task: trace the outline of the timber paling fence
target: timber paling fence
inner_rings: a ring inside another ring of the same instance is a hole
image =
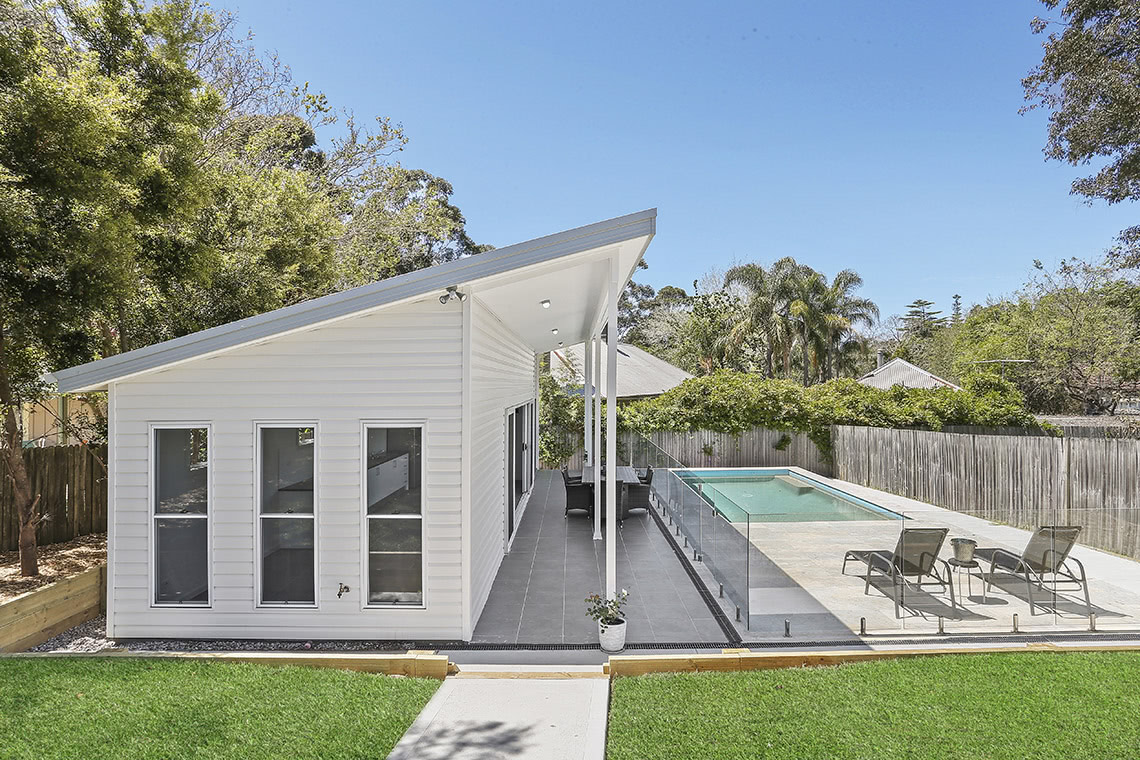
[[[861,427],[835,427],[832,432],[836,478],[1028,530],[1043,525],[1082,525],[1080,543],[1140,559],[1140,441],[1127,439],[982,435]]]
[[[993,428],[971,434],[902,429],[836,426],[831,429],[834,456],[828,461],[805,434],[788,434],[757,427],[738,436],[707,431],[659,432],[644,437],[688,467],[773,467],[792,466],[1004,524],[1031,530],[1043,525],[1082,525],[1081,544],[1140,559],[1140,440],[1081,436],[1051,437],[1020,434],[999,436]]]
[[[739,435],[706,431],[660,431],[642,436],[674,458],[689,467],[782,467],[795,466],[826,476],[832,475],[832,466],[806,434],[777,431],[756,427]],[[627,440],[638,434],[626,432]]]
[[[41,496],[36,510],[46,516],[37,529],[37,541],[41,544],[57,543],[91,533],[105,532],[107,523],[107,487],[106,474],[99,460],[106,461],[106,446],[98,447],[93,451],[86,446],[72,445],[24,449],[24,459],[33,493]],[[7,475],[7,465],[0,463],[0,551],[13,551],[18,549],[19,526],[11,480]]]

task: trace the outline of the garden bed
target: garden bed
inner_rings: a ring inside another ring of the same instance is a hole
[[[618,677],[613,684],[607,757],[611,760],[695,760],[699,758],[875,758],[1048,759],[1135,757],[1140,738],[1140,652],[954,655],[853,664],[833,667],[744,672]]]
[[[84,535],[66,542],[37,547],[40,575],[32,577],[20,576],[19,552],[0,552],[0,603],[56,582],[79,574],[106,562],[106,533]]]
[[[106,565],[100,564],[76,574],[60,579],[53,583],[0,602],[0,652],[19,652],[39,644],[97,616],[105,609]]]
[[[134,759],[184,757],[215,758],[346,758],[385,757],[435,692],[439,680],[382,676],[336,670],[195,661],[174,661],[127,658],[0,658],[0,736],[5,758],[128,758]]]

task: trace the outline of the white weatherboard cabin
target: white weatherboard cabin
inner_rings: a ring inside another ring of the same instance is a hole
[[[55,373],[60,392],[106,390],[109,395],[109,496],[107,626],[110,637],[469,640],[527,501],[537,465],[537,354],[588,340],[597,347],[604,326],[616,335],[616,302],[655,233],[655,208],[399,276]],[[615,542],[607,540],[607,588],[614,589]]]

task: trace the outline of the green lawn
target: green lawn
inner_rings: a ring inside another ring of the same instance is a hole
[[[613,686],[609,731],[609,760],[776,758],[830,758],[949,760],[1140,758],[1140,653],[1116,653],[1051,653],[960,655],[854,664],[837,667],[753,672],[659,675],[617,679]]]
[[[384,758],[437,689],[439,681],[391,677],[334,670],[193,661],[76,658],[72,659],[0,659],[0,759],[98,758]]]

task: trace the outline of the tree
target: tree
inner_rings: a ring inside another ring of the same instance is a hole
[[[1073,180],[1072,192],[1091,200],[1100,199],[1112,204],[1140,197],[1140,89],[1140,5],[1128,0],[1049,0],[1041,0],[1048,9],[1059,14],[1055,19],[1034,18],[1033,32],[1046,35],[1042,62],[1022,80],[1026,101],[1023,112],[1041,108],[1050,111],[1046,156],[1077,167],[1094,161],[1100,168],[1090,175]],[[1140,263],[1140,225],[1123,230],[1121,239],[1129,248],[1124,261],[1134,266]]]
[[[740,317],[741,305],[732,295],[720,290],[704,293],[697,293],[689,299],[688,309],[684,319],[678,326],[678,333],[673,352],[669,359],[678,366],[693,374],[706,375],[725,368],[742,369],[740,347],[731,339],[732,330]]]
[[[964,379],[976,374],[998,374],[993,365],[976,363],[1001,359],[1025,359],[1029,362],[1003,365],[1004,375],[1021,390],[1033,410],[1056,413],[1112,413],[1120,399],[1140,392],[1140,350],[1136,346],[1137,328],[1126,299],[1120,296],[1135,287],[1135,283],[1122,277],[1107,261],[1089,262],[1070,258],[1051,270],[1035,261],[1036,274],[1014,297],[973,308],[954,334],[955,372]]]
[[[950,326],[956,326],[962,323],[963,315],[961,301],[961,296],[958,294],[954,294],[952,298],[952,307],[950,321]]]
[[[822,295],[820,303],[822,331],[824,340],[823,381],[837,377],[841,365],[851,366],[859,354],[866,352],[866,339],[855,331],[856,325],[871,327],[879,317],[879,309],[870,299],[859,297],[854,293],[864,284],[862,279],[854,270],[846,269],[837,273]]]
[[[344,239],[340,243],[341,289],[401,274],[488,250],[490,246],[478,246],[467,234],[463,214],[450,201],[453,190],[451,184],[422,170],[412,170],[396,165],[377,170],[375,184],[355,189],[367,197],[350,211]]]
[[[94,349],[88,328],[91,315],[107,303],[122,303],[140,271],[178,273],[200,265],[199,251],[178,233],[203,202],[195,158],[201,148],[199,125],[215,106],[213,99],[196,91],[196,79],[186,63],[198,29],[174,4],[142,9],[114,0],[90,6],[25,5],[11,0],[0,0],[0,213],[0,411],[3,415],[5,476],[12,482],[19,522],[21,573],[36,575],[35,530],[42,517],[23,463],[19,408],[47,392],[41,377],[46,368],[64,366],[89,358]]]
[[[654,287],[631,280],[620,294],[618,306],[618,326],[620,341],[640,345],[644,342],[644,327],[647,320],[656,304],[656,293]],[[639,260],[637,269],[640,271],[649,268],[644,260]]]
[[[775,361],[778,351],[786,357],[790,348],[792,336],[784,311],[790,297],[792,277],[799,268],[793,258],[786,257],[777,261],[767,270],[761,265],[753,263],[735,266],[725,274],[725,287],[741,286],[747,293],[744,317],[735,327],[733,338],[738,345],[744,345],[755,336],[760,336],[763,342],[764,360],[764,375],[770,378],[775,376]]]
[[[936,330],[946,326],[948,319],[942,315],[942,311],[930,309],[935,303],[924,299],[917,299],[906,306],[907,310],[903,317],[904,324],[909,335],[921,338],[930,338]]]
[[[689,315],[690,298],[683,288],[667,285],[660,289],[648,305],[648,313],[641,321],[637,329],[628,336],[626,340],[667,361],[674,361],[680,336]]]

